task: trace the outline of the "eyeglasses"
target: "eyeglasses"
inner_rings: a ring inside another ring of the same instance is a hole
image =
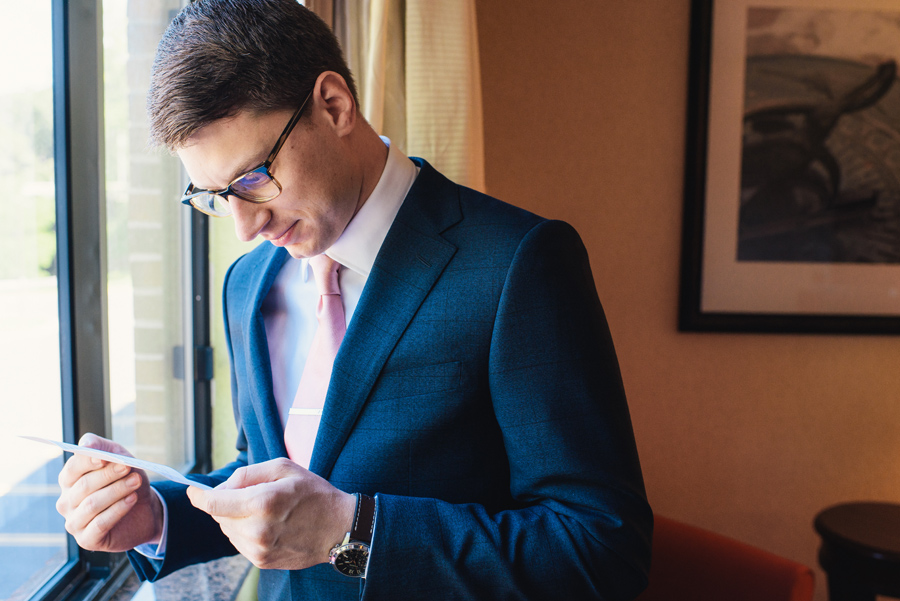
[[[190,205],[208,215],[216,217],[224,217],[233,213],[228,198],[230,194],[247,201],[261,204],[275,199],[282,191],[282,186],[268,170],[293,129],[299,120],[312,93],[311,91],[290,120],[264,163],[232,180],[226,188],[219,190],[194,189],[193,183],[189,184],[181,199],[182,204]]]

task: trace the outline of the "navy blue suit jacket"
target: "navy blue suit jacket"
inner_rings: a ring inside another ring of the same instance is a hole
[[[652,525],[615,352],[593,281],[586,252],[576,232],[566,223],[549,221],[448,181],[423,160],[415,160],[422,167],[379,253],[336,359],[310,468],[342,490],[377,495],[378,512],[368,578],[362,582],[339,575],[327,563],[302,571],[262,570],[260,599],[328,599],[521,599],[631,599],[644,587],[648,568]],[[239,430],[237,461],[203,479],[215,485],[240,466],[286,456],[272,388],[270,363],[260,306],[288,253],[265,243],[233,264],[225,284],[224,305],[233,371],[233,404]],[[159,563],[130,554],[141,577],[157,578],[186,565],[236,552],[212,520],[189,505],[180,484],[156,484],[168,503],[170,520],[167,558]]]

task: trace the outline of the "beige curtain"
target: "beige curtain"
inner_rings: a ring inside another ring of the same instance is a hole
[[[308,0],[307,4],[325,18],[327,12],[342,44],[357,82],[363,114],[378,132],[391,138],[392,142],[407,154],[424,158],[454,181],[480,190],[484,190],[484,160],[480,70],[474,0]]]

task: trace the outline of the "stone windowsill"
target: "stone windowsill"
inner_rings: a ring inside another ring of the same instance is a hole
[[[182,569],[154,583],[140,583],[134,573],[129,576],[124,584],[109,601],[233,601],[249,571],[250,564],[243,556],[237,555]]]

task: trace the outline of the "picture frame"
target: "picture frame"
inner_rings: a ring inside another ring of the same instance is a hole
[[[692,11],[684,196],[682,263],[678,326],[680,331],[877,334],[900,334],[900,31],[900,9],[895,0],[693,0]]]

